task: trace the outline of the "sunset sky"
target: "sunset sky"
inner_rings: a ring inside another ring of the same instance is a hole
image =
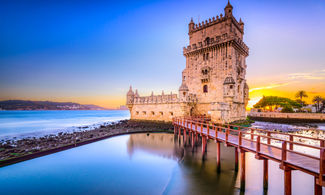
[[[185,66],[185,58],[182,54],[182,48],[188,45],[188,24],[192,16],[195,22],[204,20],[222,13],[227,0],[199,1],[190,0],[174,1],[88,1],[84,0],[76,1],[14,1],[0,1],[0,99],[48,100],[53,101],[71,101],[86,104],[94,104],[106,107],[115,107],[125,104],[125,95],[130,85],[139,90],[140,95],[150,95],[152,90],[157,94],[163,89],[167,94],[171,91],[176,93],[181,83],[181,73]],[[315,95],[325,96],[325,0],[308,1],[304,0],[274,0],[270,1],[252,0],[232,0],[231,3],[234,7],[234,15],[237,19],[241,17],[245,25],[244,41],[250,47],[250,54],[247,60],[247,79],[250,89],[250,106],[264,95],[286,96],[292,98],[298,90],[305,90],[309,96],[308,102]]]

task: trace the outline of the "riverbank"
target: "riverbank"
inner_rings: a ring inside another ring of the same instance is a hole
[[[173,129],[172,123],[168,123],[155,121],[147,121],[125,120],[121,120],[121,121],[109,124],[110,125],[102,125],[98,128],[91,130],[87,130],[76,132],[69,133],[65,133],[61,132],[57,134],[48,135],[41,137],[36,137],[26,138],[18,140],[0,140],[0,167],[35,158],[57,152],[76,147],[97,141],[111,137],[119,135],[137,133],[169,132],[172,133]]]

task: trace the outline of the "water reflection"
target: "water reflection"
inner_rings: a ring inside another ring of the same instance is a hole
[[[221,159],[221,163],[218,167],[217,160],[217,144],[211,140],[207,140],[206,147],[204,147],[204,141],[201,137],[194,134],[177,135],[165,134],[135,134],[130,136],[128,143],[128,150],[130,155],[135,152],[143,151],[166,158],[174,159],[178,161],[178,166],[174,168],[169,181],[163,194],[247,194],[251,195],[264,194],[283,194],[283,170],[279,169],[279,163],[269,161],[269,182],[267,191],[263,191],[263,161],[255,159],[254,153],[246,153],[246,183],[245,192],[240,192],[240,177],[239,173],[235,171],[235,149],[232,147],[227,147],[222,144],[220,145]],[[293,171],[292,178],[293,194],[313,194],[313,177],[300,171]]]
[[[207,141],[206,147],[202,147],[203,140],[198,136],[188,134],[184,136],[175,136],[171,134],[153,133],[155,134],[135,134],[116,137],[75,148],[39,158],[0,168],[0,194],[99,194],[200,194],[239,194],[239,175],[235,171],[235,155],[234,148],[220,145],[221,157],[220,171],[218,171],[216,143],[211,140]],[[263,194],[262,172],[263,162],[255,159],[253,154],[246,153],[246,187],[245,194]],[[292,173],[293,194],[313,194],[313,177],[298,171]],[[279,169],[279,164],[269,161],[269,185],[268,194],[283,194],[283,171]]]
[[[164,191],[164,194],[233,194],[239,189],[236,189],[237,178],[237,174],[234,170],[234,149],[221,146],[221,170],[218,171],[217,161],[216,144],[211,140],[207,142],[206,147],[202,147],[202,143],[203,141],[200,136],[191,135],[181,136],[175,136],[171,134],[132,134],[128,141],[128,152],[130,156],[137,152],[148,152],[162,157],[176,159],[179,163],[176,169],[174,168],[171,178]]]

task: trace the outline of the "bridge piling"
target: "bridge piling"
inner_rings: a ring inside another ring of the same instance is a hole
[[[241,150],[240,153],[240,162],[241,168],[240,175],[241,173],[240,178],[240,191],[243,192],[245,191],[245,176],[246,178],[245,174],[246,176],[245,171],[245,151]]]
[[[284,168],[284,194],[287,195],[291,195],[292,193],[292,173],[291,175],[292,169],[286,166]]]
[[[263,159],[263,187],[265,193],[268,189],[268,159]]]
[[[221,170],[221,161],[220,154],[221,156],[220,151],[220,142],[218,141],[216,142],[217,148],[217,172],[219,173]]]
[[[317,195],[322,195],[322,186],[320,185],[318,185],[317,181],[317,177],[314,177],[314,194]]]
[[[235,172],[238,172],[238,165],[239,167],[238,160],[238,151],[236,147],[235,148]]]

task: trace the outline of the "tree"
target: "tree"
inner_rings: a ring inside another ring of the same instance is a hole
[[[300,102],[301,106],[304,106],[304,104],[302,100],[302,98],[306,97],[307,99],[308,96],[306,92],[307,91],[301,90],[297,92],[295,96],[296,98],[300,98]]]
[[[254,108],[261,108],[266,109],[264,108],[269,107],[271,111],[274,105],[274,107],[281,107],[283,108],[286,107],[293,109],[291,108],[300,108],[302,107],[301,104],[300,104],[295,101],[288,98],[281,97],[275,96],[263,96],[263,97],[259,102],[254,105]]]
[[[302,99],[302,98],[306,97],[307,99],[308,96],[306,92],[307,91],[301,90],[297,92],[295,96],[296,98],[300,98],[301,101]]]
[[[323,112],[321,111],[325,110],[325,98],[323,98],[322,103],[322,107],[320,108],[320,112]]]
[[[313,100],[311,100],[315,103],[316,111],[316,112],[320,112],[321,108],[320,105],[321,103],[324,99],[320,96],[314,96]]]
[[[281,111],[283,113],[293,113],[294,112],[292,108],[293,107],[290,107],[286,105],[286,107],[285,105]]]
[[[306,106],[306,102],[300,99],[298,99],[294,100],[302,106]]]

